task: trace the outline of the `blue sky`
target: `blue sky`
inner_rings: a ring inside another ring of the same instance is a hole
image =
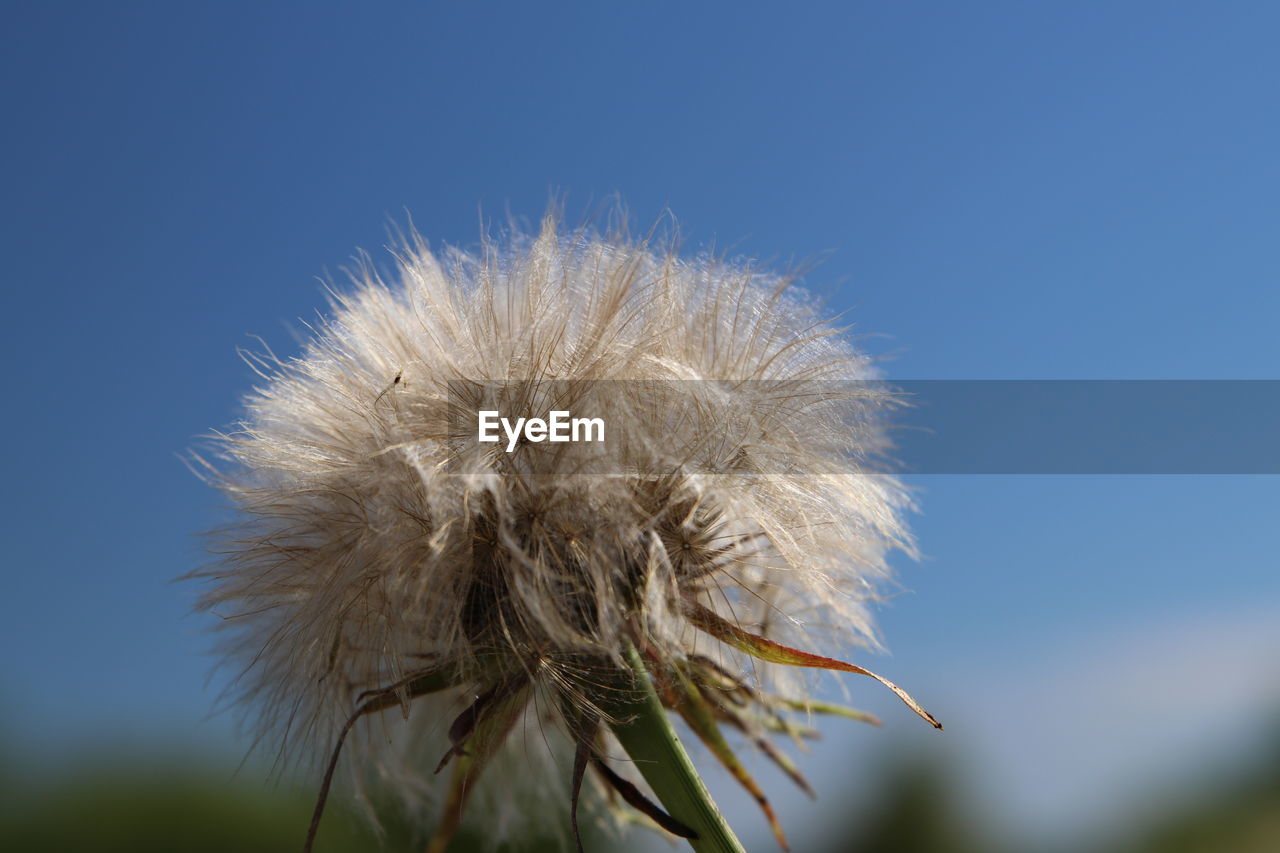
[[[202,560],[197,532],[215,520],[218,500],[176,458],[203,431],[229,423],[252,375],[234,354],[255,333],[287,353],[296,327],[323,305],[319,275],[335,275],[358,246],[377,253],[406,211],[432,243],[473,244],[483,221],[538,216],[554,192],[574,215],[617,193],[642,224],[673,211],[691,248],[714,246],[781,265],[825,257],[807,283],[851,319],[896,378],[1278,378],[1280,115],[1275,109],[1277,8],[1273,4],[847,3],[789,8],[751,6],[485,4],[466,11],[415,4],[14,4],[2,32],[2,227],[10,324],[0,343],[10,373],[5,433],[5,593],[0,599],[0,733],[56,753],[162,735],[232,750],[227,719],[201,722],[214,695],[190,588],[168,582]],[[1037,770],[1016,757],[1047,748],[1064,763],[1054,777],[1071,791],[1158,768],[1148,758],[1191,736],[1217,747],[1214,720],[1257,699],[1274,670],[1232,680],[1228,699],[1197,706],[1208,690],[1173,695],[1186,722],[1142,754],[1132,753],[1139,720],[1107,730],[1119,764],[1104,773],[1076,759],[1099,738],[1069,728],[982,739],[979,729],[1047,673],[1041,661],[1142,660],[1143,636],[1182,637],[1185,649],[1212,648],[1223,671],[1252,666],[1280,600],[1275,560],[1280,483],[1269,477],[921,477],[923,562],[901,564],[904,593],[881,614],[892,658],[876,662],[946,719],[949,704],[974,725],[949,728],[946,749],[987,762],[992,801],[1026,786]],[[1060,804],[1007,805],[1011,822],[1043,827],[1101,814],[1101,807],[1063,794]],[[860,732],[832,743],[856,752],[898,736]],[[1074,696],[1086,714],[1102,684],[1080,675]],[[791,822],[803,824],[813,807],[787,800]],[[913,725],[884,705],[894,730]],[[986,698],[993,683],[1020,685]]]

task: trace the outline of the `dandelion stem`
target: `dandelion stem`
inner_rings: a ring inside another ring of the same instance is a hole
[[[744,849],[720,813],[683,747],[656,693],[648,671],[638,651],[630,646],[626,652],[634,674],[634,688],[607,710],[620,722],[612,726],[614,733],[662,804],[672,816],[695,831],[698,837],[688,841],[697,853],[744,853]]]

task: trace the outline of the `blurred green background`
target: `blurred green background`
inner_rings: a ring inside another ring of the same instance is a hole
[[[1280,727],[1272,739],[1251,761],[1203,769],[1207,776],[1184,779],[1179,793],[1165,793],[1105,832],[1010,838],[1002,827],[993,826],[969,809],[967,783],[982,768],[940,764],[935,758],[906,756],[864,771],[880,780],[875,797],[857,809],[839,808],[840,791],[823,791],[825,821],[819,838],[801,849],[834,853],[1018,853],[1022,851],[1090,851],[1097,853],[1269,853],[1280,850]],[[0,848],[9,851],[135,851],[139,853],[221,853],[226,850],[253,853],[297,849],[305,833],[312,805],[311,793],[302,786],[266,785],[253,770],[232,771],[209,756],[169,756],[149,762],[121,756],[51,770],[6,762],[0,770]],[[422,850],[424,827],[411,828],[393,818],[376,831],[337,802],[327,813],[316,843],[319,853]],[[589,823],[585,825],[588,851],[657,848],[648,829],[633,829],[621,838]],[[549,839],[530,838],[518,845],[503,845],[497,850],[549,853],[573,849]],[[474,827],[455,840],[458,853],[493,849]],[[472,816],[483,827],[484,815]]]

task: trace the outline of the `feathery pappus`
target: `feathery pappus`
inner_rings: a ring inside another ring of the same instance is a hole
[[[236,672],[228,697],[279,755],[313,769],[321,792],[305,846],[310,849],[332,781],[345,777],[358,799],[369,781],[390,789],[432,830],[427,850],[445,851],[467,809],[483,809],[490,831],[520,832],[525,822],[571,812],[575,836],[580,793],[584,806],[628,813],[709,851],[717,817],[683,757],[667,717],[680,717],[760,806],[783,848],[787,843],[768,799],[737,757],[734,744],[753,745],[808,791],[797,766],[772,737],[809,737],[809,715],[827,713],[874,721],[860,711],[812,700],[803,672],[823,669],[868,675],[884,683],[929,724],[939,724],[901,689],[860,667],[820,653],[876,644],[868,607],[888,576],[887,552],[914,547],[901,517],[911,504],[902,485],[869,462],[888,448],[882,415],[898,401],[875,380],[874,366],[789,278],[708,255],[690,257],[621,229],[565,228],[550,214],[537,231],[484,239],[478,250],[435,253],[415,234],[401,239],[386,275],[363,263],[295,358],[249,357],[262,379],[245,401],[245,417],[196,461],[236,507],[238,521],[215,536],[216,562],[192,575],[207,585],[199,606],[219,616],[220,655]],[[513,438],[507,447],[475,440],[476,412],[499,408],[525,415],[567,409],[599,418],[606,441],[572,447]],[[519,794],[511,773],[541,781]]]

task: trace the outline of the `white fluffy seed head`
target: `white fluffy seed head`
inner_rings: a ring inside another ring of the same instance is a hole
[[[864,467],[886,445],[877,412],[893,402],[886,391],[849,382],[874,378],[872,364],[785,279],[711,257],[687,258],[619,233],[563,229],[549,216],[535,237],[517,233],[437,256],[416,236],[401,243],[386,279],[365,264],[295,359],[254,358],[264,381],[245,400],[246,417],[218,439],[209,475],[239,509],[239,522],[217,538],[218,563],[198,574],[210,584],[201,605],[222,617],[225,659],[242,668],[232,690],[254,723],[291,755],[321,755],[359,694],[400,681],[430,661],[489,671],[521,668],[533,672],[536,691],[574,695],[583,660],[617,659],[636,635],[660,657],[710,656],[771,686],[775,666],[743,661],[686,620],[680,602],[695,599],[746,630],[813,647],[874,642],[866,605],[886,576],[885,552],[912,546],[900,518],[908,502],[898,481]],[[600,451],[581,450],[572,468],[546,444],[517,450],[465,440],[456,421],[495,387],[532,417],[556,408],[602,417],[612,431]],[[437,736],[469,692],[402,707]],[[383,714],[360,765],[388,770],[409,752],[401,739],[388,756]],[[431,792],[429,761],[417,781],[396,775],[401,793]]]

